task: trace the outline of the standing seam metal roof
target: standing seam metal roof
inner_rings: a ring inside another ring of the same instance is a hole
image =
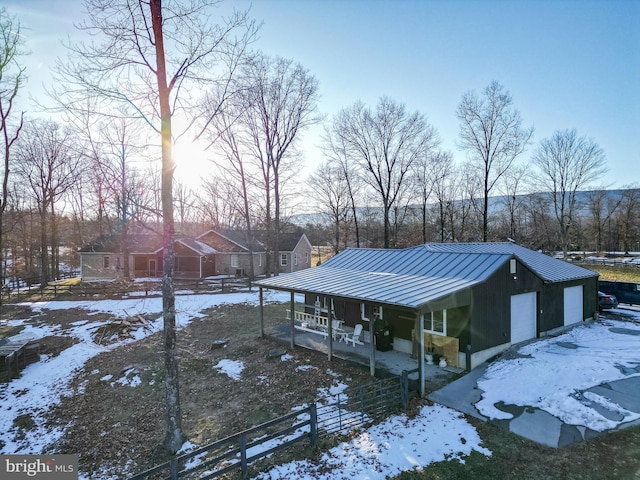
[[[472,286],[485,280],[502,265],[514,256],[546,282],[560,282],[595,277],[597,273],[511,243],[468,243],[464,244],[427,244],[399,250],[373,249],[347,249],[319,266],[261,280],[255,283],[264,287],[290,291],[316,293],[415,308]]]
[[[490,275],[511,258],[511,254],[487,253],[464,254],[458,253],[430,252],[421,246],[401,250],[355,249],[347,249],[320,266],[291,273],[284,274],[255,282],[260,286],[292,291],[316,293],[327,295],[348,297],[361,300],[415,308],[486,280]]]

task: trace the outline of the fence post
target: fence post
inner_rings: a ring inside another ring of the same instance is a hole
[[[242,479],[246,478],[248,469],[247,465],[246,438],[246,434],[242,433],[240,436],[240,447],[241,461],[241,465]]]
[[[401,401],[404,409],[408,406],[408,372],[407,370],[403,370],[402,375],[400,380],[401,386]]]
[[[311,447],[314,448],[316,444],[318,435],[317,424],[317,406],[314,401],[309,407],[310,421],[310,435]]]
[[[177,458],[173,457],[170,461],[170,470],[171,480],[178,480],[178,463]]]

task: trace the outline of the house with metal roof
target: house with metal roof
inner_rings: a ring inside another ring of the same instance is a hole
[[[375,339],[373,325],[376,318],[382,319],[392,333],[393,349],[422,359],[425,351],[439,352],[450,366],[471,369],[515,344],[546,335],[593,317],[597,312],[597,273],[512,243],[461,243],[457,244],[427,244],[399,250],[371,249],[347,249],[317,267],[261,280],[255,283],[261,288],[285,291],[305,295],[305,307],[308,311],[319,304],[349,328],[361,323]]]

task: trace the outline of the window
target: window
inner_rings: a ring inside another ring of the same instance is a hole
[[[237,255],[231,255],[231,265],[234,269],[235,268],[239,267],[239,256]]]
[[[297,253],[294,253],[293,263],[296,267],[298,263],[297,258]]]
[[[305,264],[309,264],[309,252],[305,252]]]
[[[288,261],[287,254],[281,254],[281,266],[286,266],[288,265]]]
[[[425,323],[424,325],[425,331],[441,335],[446,335],[446,310],[437,311],[425,314]]]
[[[109,256],[104,256],[103,259],[103,268],[107,269],[110,268],[110,260],[111,260]]]
[[[258,266],[261,267],[262,265],[262,254],[258,254]]]

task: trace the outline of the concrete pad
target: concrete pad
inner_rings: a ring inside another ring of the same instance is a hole
[[[427,398],[434,402],[454,409],[487,422],[487,417],[481,415],[475,407],[475,404],[480,400],[483,391],[477,387],[477,381],[484,373],[486,369],[486,364],[478,367],[471,372],[440,389],[430,394]]]
[[[539,443],[550,447],[557,448],[563,424],[558,418],[544,411],[537,409],[525,409],[523,413],[518,417],[513,419],[509,422],[509,431]]]
[[[640,413],[640,395],[631,395],[623,392],[608,388],[605,388],[601,386],[597,386],[591,388],[586,391],[599,395],[605,398],[627,410],[638,413]],[[640,379],[637,379],[638,386],[640,388]]]
[[[640,377],[630,377],[632,378],[627,378],[613,381],[606,384],[613,390],[631,395],[636,397],[640,408]]]

